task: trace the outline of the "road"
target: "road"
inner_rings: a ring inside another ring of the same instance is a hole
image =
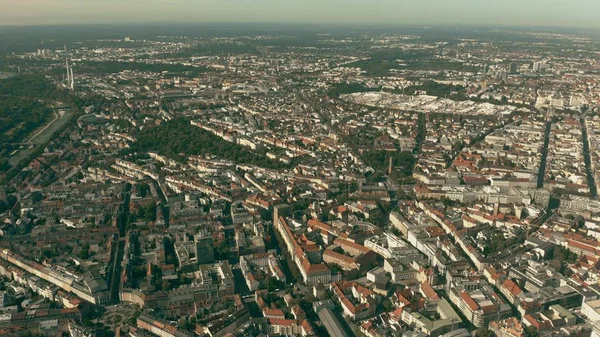
[[[590,189],[590,194],[593,198],[597,197],[597,188],[595,183],[595,179],[591,163],[589,142],[587,129],[585,121],[585,115],[582,115],[580,121],[582,125],[582,136],[583,142],[584,160],[586,167],[586,172],[588,181],[588,185]]]
[[[278,254],[282,256],[283,258],[279,260],[282,270],[286,276],[286,279],[288,283],[296,284],[298,281],[294,276],[290,268],[294,268],[297,266],[290,266],[289,264],[291,260],[284,245],[283,240],[280,236],[280,234],[275,230],[274,226],[270,226],[269,231],[269,235],[271,239],[271,243],[269,247],[271,249],[275,248]]]
[[[547,162],[548,149],[550,137],[551,128],[553,123],[551,120],[548,120],[546,126],[544,137],[544,141],[543,145],[542,154],[538,175],[537,188],[543,188],[544,181]]]
[[[123,192],[123,202],[120,207],[117,214],[117,226],[119,230],[119,235],[115,238],[115,242],[118,243],[116,250],[113,254],[109,264],[110,270],[107,280],[107,282],[110,286],[111,303],[119,303],[120,299],[119,293],[120,291],[120,285],[122,270],[122,263],[124,255],[126,228],[126,222],[129,216],[129,211],[131,191],[131,184],[125,184]]]
[[[160,180],[154,181],[156,180],[151,179],[151,182],[157,191],[160,198],[160,202],[159,207],[161,208],[163,219],[167,228],[170,226],[170,210],[168,202],[167,197],[162,186],[161,185]]]
[[[239,296],[244,296],[251,295],[252,293],[249,289],[244,279],[241,269],[239,269],[239,265],[231,269],[234,277],[235,291],[235,293],[241,295]]]

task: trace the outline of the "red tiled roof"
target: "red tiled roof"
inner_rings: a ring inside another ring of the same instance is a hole
[[[463,291],[460,295],[462,299],[469,307],[472,311],[478,310],[479,309],[479,305],[473,300],[469,294]]]
[[[518,285],[511,280],[509,279],[508,279],[503,283],[503,287],[505,287],[512,295],[517,296],[523,291],[518,287]]]
[[[265,308],[263,309],[263,313],[266,317],[273,316],[280,317],[284,317],[285,315],[283,311],[279,309],[275,309]]]
[[[270,318],[269,317],[268,322],[270,325],[287,326],[292,326],[297,324],[297,321],[293,320],[283,319]]]
[[[354,262],[354,259],[348,256],[341,254],[329,249],[326,249],[323,254],[324,256],[328,256],[335,259],[342,261],[342,262],[350,264]]]
[[[314,264],[309,266],[308,270],[306,270],[306,273],[309,274],[322,273],[326,272],[330,272],[330,270],[326,265],[322,264]]]
[[[371,251],[370,249],[364,246],[345,239],[339,238],[334,241],[334,243],[344,248],[344,246],[361,251],[364,253],[367,253]]]
[[[426,281],[422,283],[421,284],[421,290],[425,296],[429,298],[430,299],[439,299],[439,297],[435,291],[430,284]]]

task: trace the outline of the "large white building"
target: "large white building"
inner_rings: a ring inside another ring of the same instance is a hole
[[[403,263],[409,263],[415,260],[421,260],[422,256],[418,250],[410,245],[406,242],[394,235],[386,232],[382,235],[374,236],[365,240],[364,246],[372,250],[386,259],[394,259],[402,262]]]
[[[600,321],[600,298],[599,300],[587,301],[582,303],[581,313],[588,318],[589,321],[593,322]]]

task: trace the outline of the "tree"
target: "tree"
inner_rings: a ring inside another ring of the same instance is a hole
[[[170,284],[169,280],[165,279],[163,280],[162,281],[161,286],[161,290],[164,291],[168,291],[170,288]]]
[[[373,91],[376,89],[370,89],[359,83],[349,83],[343,82],[332,85],[328,92],[328,96],[335,98],[339,98],[341,95],[346,94],[361,92]]]
[[[351,193],[358,191],[359,187],[358,182],[355,180],[353,180],[349,183],[348,188],[348,192]]]
[[[0,200],[0,213],[4,213],[5,212],[9,209],[8,205],[4,200]]]
[[[538,337],[539,335],[538,331],[537,330],[534,326],[528,326],[527,328],[526,326],[524,333],[525,337]]]
[[[178,320],[179,326],[180,328],[190,331],[194,329],[195,325],[195,318],[193,317],[182,317]],[[193,318],[193,323],[192,321]]]
[[[393,310],[394,308],[393,304],[392,303],[389,299],[385,299],[382,303],[382,308],[383,306],[384,311],[388,312]]]
[[[268,288],[269,292],[273,292],[277,290],[282,289],[285,285],[284,283],[280,281],[275,278],[271,277],[268,282]]]
[[[181,118],[177,118],[152,128],[144,128],[137,136],[137,140],[127,152],[131,153],[138,152],[156,151],[160,153],[176,159],[183,160],[181,154],[190,155],[207,155],[218,156],[224,159],[233,161],[237,163],[253,165],[275,169],[288,168],[291,166],[271,159],[266,156],[266,150],[260,151],[252,151],[244,147],[225,140],[209,132],[191,124],[185,119]]]
[[[476,337],[495,337],[495,335],[491,330],[484,328],[479,328],[476,333]]]
[[[48,259],[52,259],[53,257],[57,256],[56,252],[53,250],[48,249],[44,249],[42,252],[42,256],[48,258]]]
[[[384,212],[383,214],[382,209],[378,208],[369,213],[369,221],[374,224],[381,228],[382,228],[387,224],[388,220],[388,218]]]
[[[268,210],[262,210],[260,215],[260,219],[264,221],[271,221],[273,218],[272,212]],[[207,210],[206,212],[208,212]]]
[[[230,243],[226,240],[223,240],[216,249],[218,258],[220,260],[229,258],[230,248],[231,247]]]
[[[90,247],[88,243],[84,244],[78,255],[81,259],[86,260],[90,258],[90,250],[89,252]]]
[[[548,252],[545,257],[546,260],[557,260],[562,262],[571,263],[575,262],[576,261],[578,256],[577,255],[566,248],[561,246],[556,246]]]
[[[139,196],[143,198],[147,196],[150,190],[149,185],[145,183],[135,184],[135,188]]]
[[[41,202],[43,198],[43,194],[39,191],[34,191],[31,196],[32,200],[33,203],[37,203]]]
[[[14,195],[9,195],[6,200],[7,205],[9,209],[11,209],[15,206],[18,201],[18,198]]]
[[[157,215],[157,207],[155,203],[153,202],[154,203],[150,203],[145,209],[145,217],[146,222],[152,222],[156,221]]]
[[[0,172],[4,172],[8,171],[11,167],[10,164],[7,159],[0,159]]]
[[[137,310],[136,310],[132,316],[130,317],[129,321],[128,321],[130,325],[135,325],[137,322],[137,320],[141,314],[141,311]]]

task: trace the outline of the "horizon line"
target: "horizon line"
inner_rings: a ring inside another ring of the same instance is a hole
[[[293,26],[313,26],[309,28],[320,28],[313,25],[324,27],[353,27],[376,28],[421,28],[425,29],[430,28],[474,28],[533,29],[562,29],[587,30],[600,32],[600,27],[567,25],[541,25],[533,24],[527,25],[523,24],[475,23],[468,24],[460,23],[409,23],[405,24],[393,23],[368,23],[336,22],[304,21],[293,22],[273,21],[170,21],[152,21],[116,22],[100,22],[82,23],[54,23],[0,24],[0,28],[50,27],[77,27],[86,26],[90,27],[97,26],[119,26],[124,27],[145,26],[143,25],[151,26],[200,25],[270,25]]]

